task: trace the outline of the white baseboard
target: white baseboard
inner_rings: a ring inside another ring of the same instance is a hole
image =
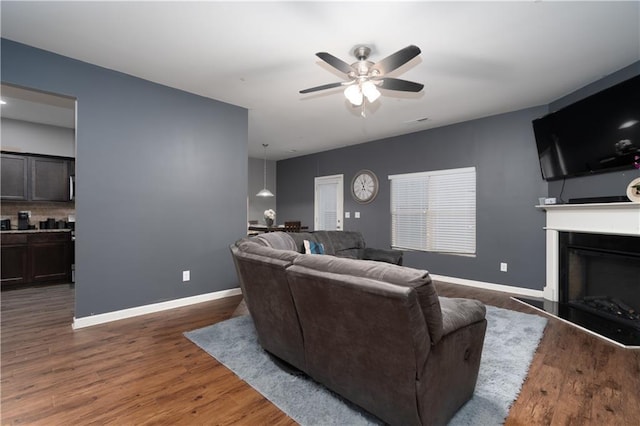
[[[72,326],[74,330],[128,318],[167,310],[190,305],[223,298],[242,294],[240,288],[235,288],[226,290],[199,295],[136,307],[79,318],[74,317]],[[440,275],[430,274],[431,278],[435,280],[456,284],[526,296],[543,298],[543,291],[484,282]]]
[[[133,317],[167,310],[199,303],[242,294],[240,288],[230,289],[183,298],[141,306],[79,318],[74,317],[72,326],[74,330],[77,329]]]
[[[478,281],[459,278],[430,274],[430,275],[433,280],[479,288],[497,291],[525,296],[543,298],[543,291],[499,284]]]

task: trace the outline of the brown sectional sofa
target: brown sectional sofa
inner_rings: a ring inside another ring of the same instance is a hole
[[[238,241],[231,249],[246,302],[256,327],[259,341],[265,350],[301,370],[317,381],[390,424],[407,425],[446,424],[457,411],[473,394],[477,377],[486,327],[485,306],[476,300],[439,298],[428,272],[387,263],[325,255],[300,254],[293,236],[285,233],[271,233]]]

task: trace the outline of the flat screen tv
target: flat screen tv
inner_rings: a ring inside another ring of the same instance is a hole
[[[543,179],[548,181],[571,177],[631,168],[640,166],[640,75],[639,75],[533,121],[533,126]]]

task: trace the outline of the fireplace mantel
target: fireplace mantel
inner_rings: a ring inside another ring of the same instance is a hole
[[[640,203],[625,202],[620,203],[569,204],[535,206],[547,211],[545,229],[570,232],[581,232],[622,235],[640,235]]]
[[[545,299],[557,302],[559,298],[558,283],[559,272],[558,255],[558,232],[581,232],[597,234],[627,235],[640,237],[640,203],[618,203],[569,204],[553,205],[540,205],[535,207],[546,210],[546,285],[543,291]]]

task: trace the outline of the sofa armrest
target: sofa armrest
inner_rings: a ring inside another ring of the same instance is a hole
[[[443,328],[443,337],[457,330],[465,327],[477,322],[484,321],[486,314],[486,308],[484,304],[479,301],[471,299],[439,297],[440,305],[442,314]]]
[[[364,248],[363,259],[368,260],[380,261],[398,265],[402,265],[403,252],[398,250],[383,249],[371,248]]]

